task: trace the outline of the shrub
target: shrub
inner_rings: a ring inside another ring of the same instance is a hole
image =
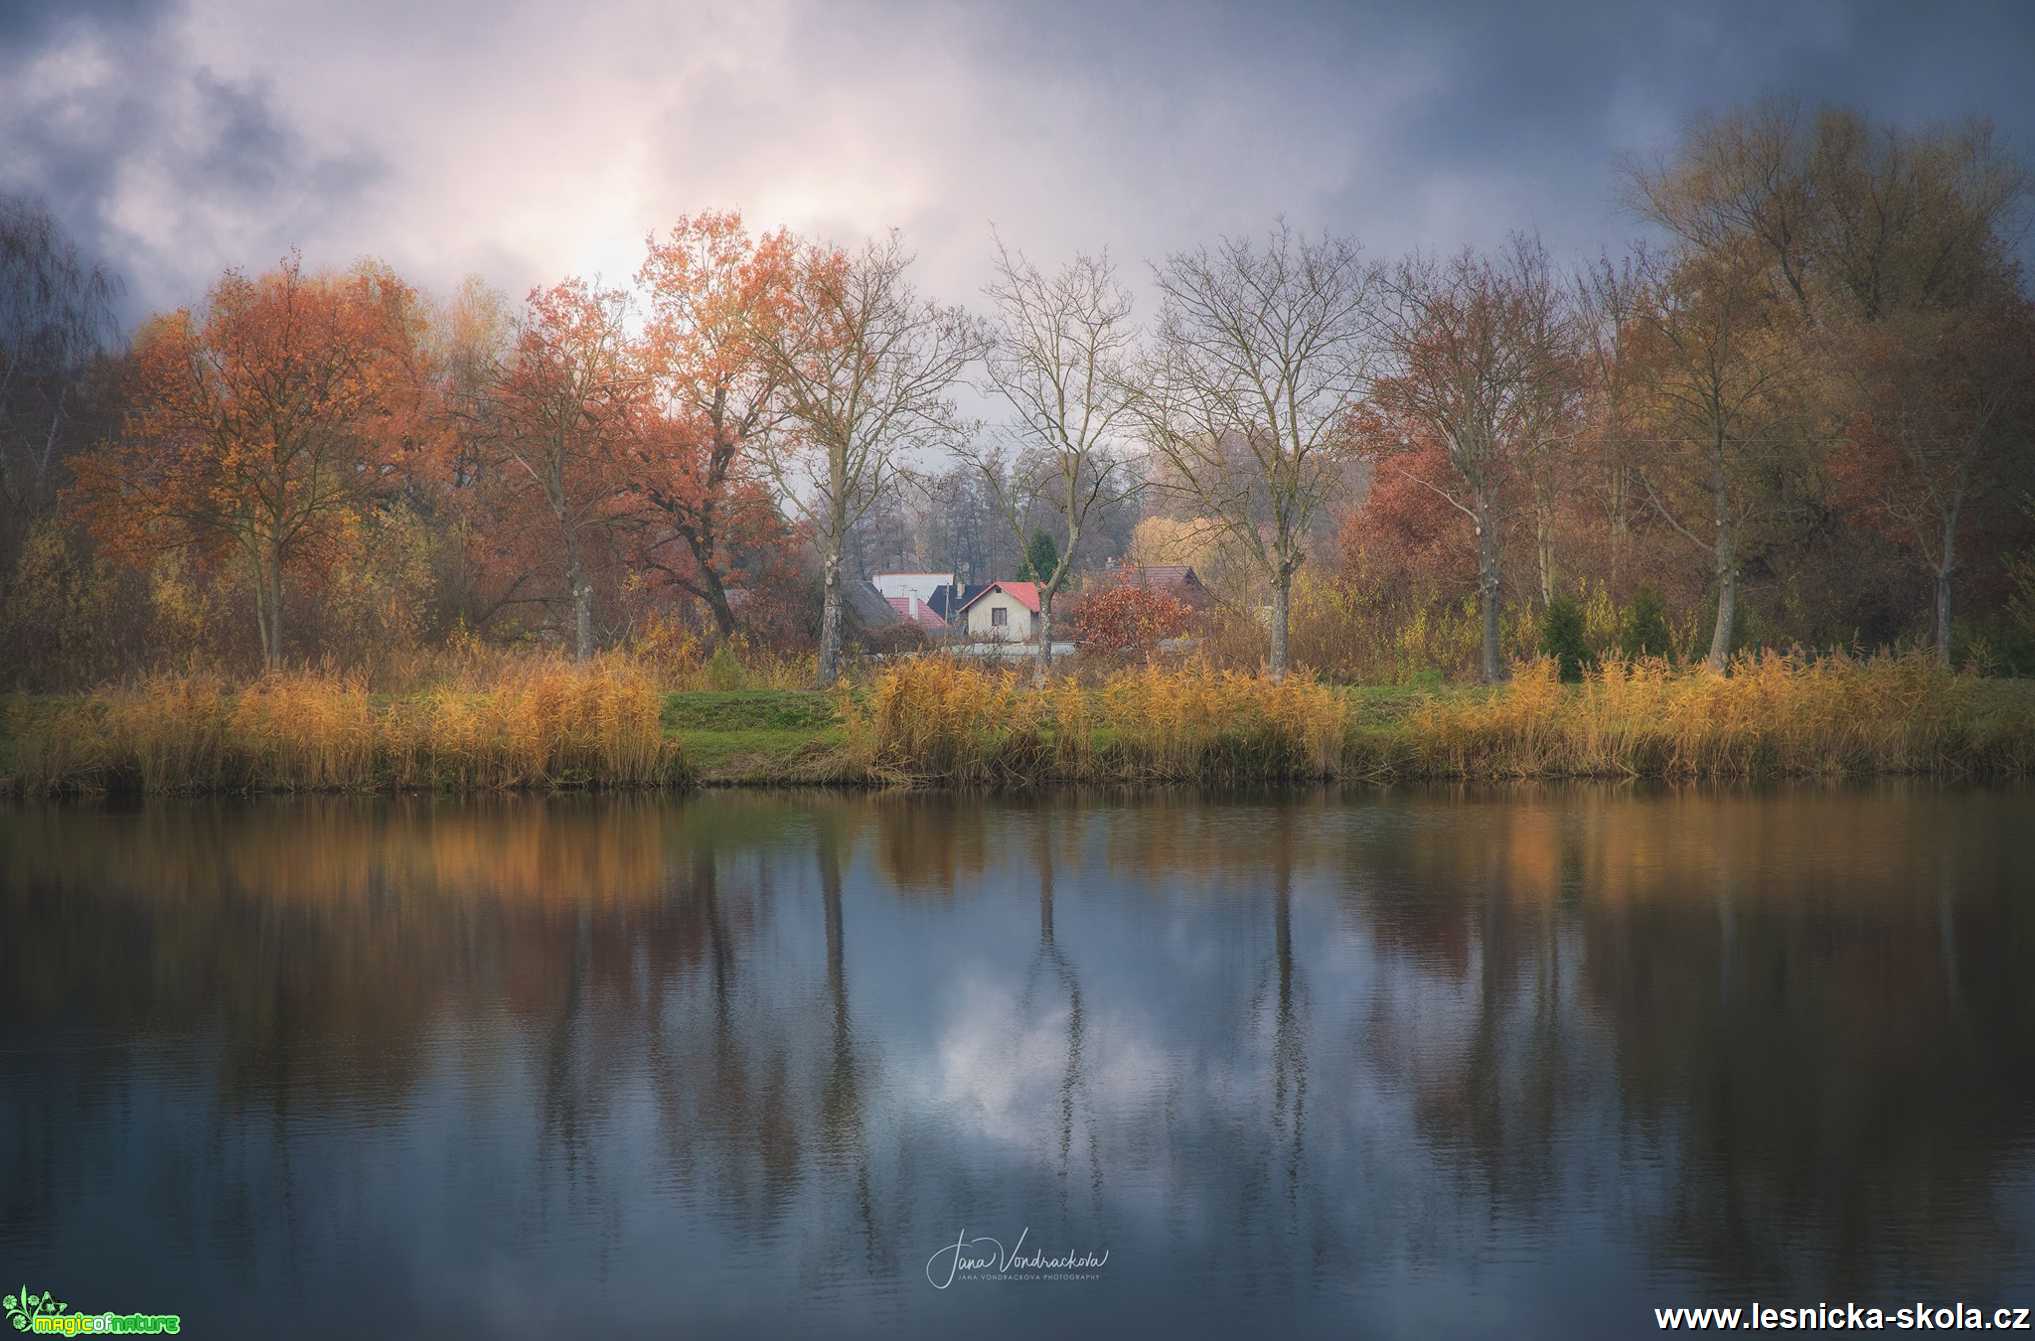
[[[1665,606],[1659,594],[1652,587],[1642,586],[1636,592],[1622,622],[1619,637],[1619,655],[1628,662],[1646,658],[1663,658],[1671,655],[1672,635],[1667,619]]]
[[[1178,597],[1124,579],[1083,595],[1076,603],[1068,624],[1085,653],[1108,659],[1136,659],[1149,656],[1161,642],[1185,634],[1193,618],[1193,609]]]
[[[1560,681],[1575,683],[1583,679],[1585,671],[1593,667],[1596,659],[1587,641],[1582,610],[1573,599],[1562,595],[1550,601],[1540,622],[1539,650],[1541,655],[1554,661]]]

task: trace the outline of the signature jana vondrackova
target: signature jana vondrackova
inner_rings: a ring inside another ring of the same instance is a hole
[[[1034,1248],[1028,1256],[1023,1249],[1030,1230],[1027,1226],[1007,1251],[998,1237],[988,1235],[968,1236],[964,1226],[953,1244],[943,1246],[929,1258],[926,1267],[926,1279],[936,1289],[947,1290],[964,1273],[982,1272],[992,1276],[1004,1276],[1014,1271],[1086,1271],[1100,1268],[1108,1262],[1109,1252],[1069,1252],[1050,1257],[1041,1249]]]

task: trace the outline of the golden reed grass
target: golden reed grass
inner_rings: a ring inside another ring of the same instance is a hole
[[[8,726],[15,786],[32,795],[71,791],[354,790],[401,788],[464,790],[574,786],[634,787],[682,784],[689,779],[679,750],[661,731],[662,694],[649,670],[624,657],[602,657],[581,665],[545,656],[501,666],[489,684],[441,686],[412,697],[377,703],[360,677],[323,671],[283,671],[233,690],[216,676],[160,674],[76,699],[13,705]]]
[[[1201,666],[1120,670],[1093,688],[1067,678],[1045,689],[1026,688],[1019,673],[922,658],[882,670],[864,706],[843,702],[854,750],[873,780],[914,785],[992,786],[1050,781],[1191,781],[1226,784],[1342,777],[1487,779],[1577,777],[1719,779],[1919,773],[1977,776],[2020,775],[2035,768],[2035,696],[2025,685],[1948,672],[1921,654],[1816,658],[1770,653],[1739,660],[1728,675],[1671,669],[1660,661],[1611,662],[1578,687],[1560,684],[1552,661],[1521,662],[1510,682],[1491,691],[1426,695],[1410,712],[1378,725],[1360,722],[1346,693],[1299,673],[1281,680]]]
[[[1171,670],[1155,666],[1117,671],[1094,689],[1066,679],[1041,690],[1025,686],[1022,673],[920,657],[879,671],[865,703],[845,702],[850,752],[859,755],[874,780],[920,785],[989,786],[1026,784],[1049,780],[1234,782],[1332,777],[1336,772],[1348,718],[1347,697],[1303,674],[1290,675],[1283,681],[1199,665]]]
[[[1431,698],[1408,717],[1389,744],[1394,772],[1453,778],[1652,777],[1683,779],[1754,779],[1790,776],[1853,776],[1880,773],[1940,773],[1963,776],[2024,774],[2035,764],[2035,700],[2022,685],[1947,671],[1923,654],[1814,658],[1770,652],[1741,657],[1726,676],[1701,669],[1678,672],[1655,660],[1606,663],[1579,686],[1563,687],[1550,660],[1522,663],[1506,686],[1485,697]]]

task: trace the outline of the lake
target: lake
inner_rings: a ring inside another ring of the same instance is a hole
[[[657,798],[321,799],[0,808],[0,1277],[91,1311],[179,1313],[187,1334],[560,1336],[597,1326],[676,1336],[1650,1334],[1655,1306],[2035,1304],[2035,791],[1894,784],[1757,790],[1582,787],[1309,792],[1251,799],[1099,795],[1020,800],[746,793]]]

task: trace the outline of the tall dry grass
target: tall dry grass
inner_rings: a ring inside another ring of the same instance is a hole
[[[2015,684],[1946,671],[1925,654],[1809,657],[1771,652],[1740,657],[1726,676],[1700,668],[1676,672],[1660,661],[1607,662],[1578,687],[1562,687],[1550,660],[1521,663],[1505,687],[1485,697],[1432,698],[1410,715],[1397,733],[1401,770],[1418,775],[1469,778],[1603,776],[1724,779],[1912,773],[2019,776],[2035,765],[2035,698]]]
[[[236,690],[213,674],[158,674],[75,699],[14,704],[8,722],[14,785],[30,795],[72,791],[351,790],[402,788],[463,790],[574,786],[629,787],[682,784],[689,779],[679,750],[661,731],[662,694],[650,670],[627,657],[610,656],[579,665],[554,657],[527,657],[495,667],[486,683],[446,683],[417,695],[378,700],[358,675],[298,669],[268,674]]]
[[[966,665],[927,656],[879,670],[865,701],[845,704],[850,743],[875,779],[921,785],[997,786],[1036,783],[1048,780],[1241,782],[1334,776],[1349,713],[1346,696],[1302,674],[1277,683],[1265,676],[1214,670],[1203,664],[1173,670],[1157,666],[1119,670],[1093,688],[1065,678],[1044,689],[1029,688],[1020,672]]]

